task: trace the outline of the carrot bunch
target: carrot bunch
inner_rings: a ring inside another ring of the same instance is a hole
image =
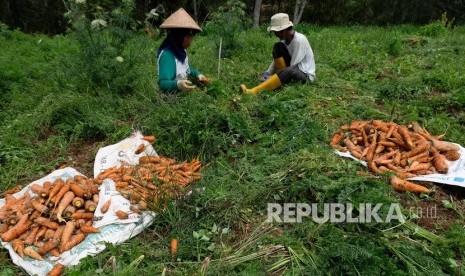
[[[446,141],[442,141],[443,135],[436,136],[432,135],[425,129],[415,122],[405,125],[400,125],[393,122],[385,122],[378,120],[371,121],[354,121],[349,125],[344,125],[335,133],[334,133],[330,142],[330,146],[343,152],[350,152],[351,155],[358,159],[366,161],[368,167],[372,172],[377,173],[391,172],[401,179],[409,178],[419,175],[425,175],[435,173],[447,173],[449,169],[447,160],[452,161],[458,160],[460,156],[459,146]],[[394,182],[398,184],[397,178]]]
[[[0,210],[0,238],[5,242],[10,242],[15,252],[23,258],[28,257],[38,260],[42,260],[48,255],[57,256],[82,242],[88,233],[99,232],[92,225],[93,213],[98,202],[98,184],[83,176],[78,175],[67,179],[58,178],[52,182],[45,182],[41,185],[36,183],[31,185],[31,189],[22,196],[17,199],[10,195],[6,196],[6,203]]]
[[[132,210],[136,212],[150,208],[157,209],[160,204],[169,200],[174,199],[182,195],[184,187],[196,180],[199,180],[201,176],[199,172],[201,164],[198,158],[194,159],[189,162],[185,161],[178,164],[174,159],[160,156],[144,156],[139,159],[139,165],[127,166],[111,167],[100,173],[96,178],[100,180],[107,178],[111,179],[115,182],[117,190],[126,198],[130,200],[133,205]]]

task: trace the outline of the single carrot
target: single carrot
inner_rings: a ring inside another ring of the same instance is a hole
[[[49,194],[49,196],[46,202],[45,202],[47,206],[50,201],[60,190],[65,183],[61,178],[57,178],[54,182],[54,185]]]
[[[46,241],[47,241],[54,236],[54,235],[56,231],[57,230],[51,229],[47,229],[44,235],[44,236],[43,240]]]
[[[58,263],[57,262],[49,272],[47,275],[48,276],[61,276],[63,274],[65,267],[63,264]]]
[[[37,253],[41,255],[44,255],[54,248],[56,248],[60,243],[61,242],[57,239],[52,237],[50,240],[45,243],[44,244],[44,245],[38,248]]]
[[[172,238],[174,239],[171,239],[170,248],[171,257],[174,258],[176,256],[178,249],[178,240],[176,238]]]
[[[101,212],[104,214],[108,211],[111,204],[111,198],[109,199],[103,204],[101,208]]]
[[[29,246],[27,247],[25,247],[23,251],[25,255],[37,260],[43,261],[44,260],[41,255],[34,250],[33,247]]]
[[[145,146],[144,144],[140,144],[135,151],[135,154],[139,154],[143,152],[145,150]]]
[[[67,206],[63,212],[63,216],[67,218],[70,218],[72,214],[76,212],[76,208],[72,205],[71,204]]]
[[[344,135],[342,131],[337,131],[339,132],[334,133],[330,141],[329,145],[333,147],[340,144],[344,138]]]
[[[446,152],[445,151],[444,155],[447,160],[451,161],[455,161],[459,159],[460,157],[461,156],[459,151],[451,150]]]
[[[40,225],[45,226],[51,229],[57,229],[59,226],[59,224],[48,219],[44,217],[39,217],[35,219],[35,222]]]
[[[63,248],[62,250],[60,246],[60,251],[63,252],[67,251],[80,243],[85,239],[85,234],[83,233],[77,233],[77,234],[72,236],[67,243],[64,244]]]
[[[86,211],[90,212],[94,212],[97,206],[97,205],[94,201],[90,200],[87,200],[85,203],[84,207]]]
[[[41,213],[47,213],[49,210],[50,209],[46,206],[40,203],[40,201],[36,198],[35,198],[31,200],[31,204],[33,207],[35,209]]]
[[[79,212],[77,212],[71,215],[72,220],[73,219],[92,219],[94,215],[93,213]]]
[[[20,239],[14,239],[11,244],[14,251],[22,258],[24,258],[24,244],[22,240]]]
[[[58,257],[60,256],[60,252],[58,247],[53,248],[52,251],[51,249],[49,253],[51,256]]]
[[[68,185],[68,189],[66,192],[63,196],[57,208],[57,218],[59,222],[63,222],[65,221],[62,217],[62,215],[67,206],[71,203],[75,197],[75,196],[74,192],[70,191],[69,192],[69,187]]]
[[[54,205],[57,206],[60,202],[63,196],[70,190],[70,186],[68,185],[63,185],[59,192],[55,195],[54,200]],[[74,193],[73,194],[74,196]]]
[[[431,140],[433,145],[438,151],[442,152],[453,151],[457,151],[460,149],[457,145],[450,142],[437,140],[438,139],[433,139]]]
[[[97,179],[103,180],[107,178],[107,177],[113,173],[114,173],[119,169],[116,166],[114,167],[108,168],[102,172],[97,176]]]
[[[425,187],[413,183],[395,176],[393,176],[390,181],[393,188],[397,191],[405,191],[417,193],[430,193],[430,190]]]
[[[433,162],[434,166],[439,173],[447,173],[449,169],[449,166],[445,157],[441,154],[439,152],[435,147],[431,147],[431,151],[433,158]]]
[[[93,195],[92,199],[93,203],[94,201],[97,205],[99,201],[99,194],[97,193]]]
[[[65,226],[63,230],[62,234],[60,238],[60,248],[59,246],[60,252],[64,252],[66,250],[62,250],[64,249],[66,244],[68,243],[71,238],[72,234],[73,233],[75,229],[75,225],[74,221],[68,221]]]
[[[75,197],[72,201],[73,206],[76,206],[74,207],[79,208],[83,206],[84,205],[84,201],[83,198],[79,197]]]
[[[120,219],[126,219],[128,218],[128,214],[125,212],[121,210],[119,210],[115,212],[116,216]]]
[[[408,158],[419,154],[429,150],[430,146],[430,143],[427,141],[423,141],[415,147],[413,148],[409,151],[403,153],[402,155],[402,159]]]
[[[73,191],[76,196],[81,198],[84,197],[86,190],[83,186],[78,183],[74,183],[70,185],[70,189]]]
[[[81,227],[80,225],[80,230],[84,233],[99,233],[99,229],[94,227],[90,225],[82,225]]]
[[[150,143],[154,143],[156,139],[155,136],[151,135],[145,135],[147,136],[143,136],[141,139],[146,141]]]

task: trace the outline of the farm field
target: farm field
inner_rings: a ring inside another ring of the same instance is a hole
[[[269,35],[264,27],[238,34],[236,47],[218,62],[217,39],[207,31],[195,37],[189,52],[190,64],[213,79],[212,83],[189,94],[161,95],[157,92],[156,52],[162,40],[151,40],[142,32],[134,32],[122,49],[106,47],[105,43],[84,44],[73,34],[51,37],[23,33],[0,26],[0,192],[18,185],[24,186],[61,167],[70,166],[89,177],[93,177],[93,162],[99,148],[121,141],[137,130],[156,137],[154,147],[158,154],[182,161],[198,157],[202,163],[202,178],[192,186],[191,195],[168,206],[143,233],[119,245],[110,245],[97,256],[85,258],[79,265],[67,269],[65,275],[300,275],[460,275],[464,274],[465,238],[465,188],[425,182],[420,183],[433,191],[429,196],[395,192],[389,184],[389,175],[375,175],[356,161],[338,156],[328,144],[332,136],[341,126],[357,120],[382,120],[405,124],[416,121],[434,135],[444,134],[444,140],[465,145],[465,28],[461,26],[451,28],[440,23],[423,26],[361,27],[325,27],[302,24],[295,29],[307,36],[315,53],[317,81],[305,85],[291,84],[279,90],[254,95],[243,95],[238,91],[241,83],[252,86],[271,61],[271,49],[277,38]],[[324,203],[383,204],[378,213],[385,218],[391,203],[398,203],[407,221],[351,223],[315,222],[308,216],[295,223],[266,223],[268,203],[317,203],[321,207]],[[0,275],[27,275],[12,263],[6,250],[0,249]],[[175,258],[170,255],[170,240],[178,238],[179,248]]]

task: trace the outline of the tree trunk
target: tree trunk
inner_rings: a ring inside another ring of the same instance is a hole
[[[296,0],[295,5],[293,21],[293,24],[296,25],[300,22],[303,12],[307,3],[307,0]]]
[[[197,9],[197,1],[195,0],[193,1],[194,15],[194,19],[198,24],[199,20],[198,22]]]
[[[259,24],[261,9],[262,0],[255,0],[254,10],[253,15],[253,24],[252,28],[258,28]]]

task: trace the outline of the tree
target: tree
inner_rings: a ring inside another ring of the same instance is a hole
[[[293,20],[293,23],[296,25],[300,22],[303,12],[307,3],[307,0],[296,0],[295,4]]]
[[[255,0],[253,16],[253,23],[252,28],[258,28],[259,24],[261,10],[262,0]]]

